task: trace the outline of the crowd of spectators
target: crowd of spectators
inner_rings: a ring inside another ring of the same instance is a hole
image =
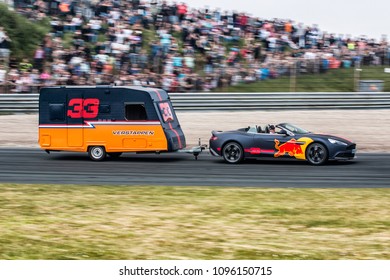
[[[269,20],[251,16],[243,12],[225,11],[218,9],[194,9],[181,2],[129,0],[84,0],[80,1],[62,0],[15,1],[15,10],[33,20],[49,16],[52,30],[37,48],[32,58],[8,66],[0,65],[0,82],[11,86],[10,92],[33,92],[42,86],[65,85],[101,85],[105,84],[126,85],[140,85],[160,87],[172,92],[223,90],[228,86],[276,78],[285,75],[311,73],[323,73],[333,68],[352,67],[357,63],[368,65],[390,64],[390,46],[386,39],[379,41],[365,37],[353,38],[324,32],[317,26],[308,26],[288,20],[276,19]],[[0,26],[0,44],[10,41],[5,32]],[[10,54],[1,52],[1,56]]]

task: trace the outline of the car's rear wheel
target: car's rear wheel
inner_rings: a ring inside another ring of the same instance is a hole
[[[223,146],[222,155],[225,161],[229,163],[235,164],[241,162],[244,158],[243,147],[242,149],[241,145],[236,142],[228,142],[224,147]]]
[[[106,156],[106,152],[104,147],[102,146],[91,146],[90,148],[89,146],[88,153],[90,158],[95,161],[100,161],[104,160]]]
[[[313,165],[321,165],[325,163],[328,159],[328,153],[327,149],[323,144],[319,143],[312,143],[307,147],[306,152],[306,158],[309,163]]]

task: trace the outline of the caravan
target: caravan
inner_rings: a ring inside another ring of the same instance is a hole
[[[183,151],[192,153],[196,156],[204,149],[200,147],[193,150],[184,150],[186,146],[186,140],[167,93],[162,89],[138,87],[96,86],[66,86],[58,87],[41,88],[39,102],[39,146],[47,152],[61,151],[87,152],[92,160],[103,160],[106,156],[117,157],[126,152],[168,152]]]

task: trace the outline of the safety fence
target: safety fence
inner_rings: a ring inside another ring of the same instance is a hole
[[[320,92],[315,93],[170,93],[172,103],[176,110],[277,110],[314,109],[383,109],[390,108],[390,93],[354,92],[340,92],[336,93]],[[0,94],[0,113],[33,113],[38,111],[38,106],[39,94]]]

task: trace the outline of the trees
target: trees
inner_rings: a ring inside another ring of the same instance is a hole
[[[4,27],[4,29],[7,33],[9,37],[12,41],[10,43],[11,57],[15,58],[18,62],[24,58],[32,58],[35,49],[42,41],[44,37],[50,30],[50,26],[49,19],[45,18],[41,20],[33,21],[20,15],[13,11],[8,10],[8,5],[0,4],[0,26]]]

